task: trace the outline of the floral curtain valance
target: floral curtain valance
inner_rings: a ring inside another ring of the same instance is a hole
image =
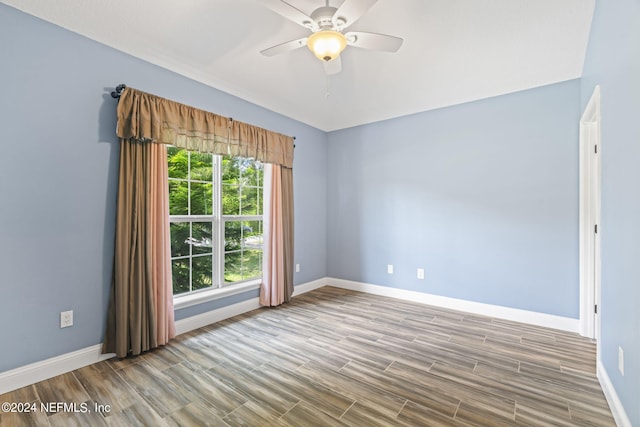
[[[241,122],[130,88],[125,88],[121,94],[117,110],[118,123],[116,133],[120,138],[127,139],[149,140],[154,142],[172,145],[190,150],[225,155],[251,157],[263,162],[281,165],[291,169],[293,165],[293,138],[285,135]]]

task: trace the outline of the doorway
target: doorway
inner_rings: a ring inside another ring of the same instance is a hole
[[[601,182],[601,156],[602,148],[600,132],[600,87],[596,86],[580,120],[580,251],[580,331],[582,335],[599,341],[600,335],[600,293],[601,280],[600,269],[600,204]]]

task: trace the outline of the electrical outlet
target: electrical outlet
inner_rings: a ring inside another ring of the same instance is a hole
[[[296,273],[300,272],[300,265],[299,263],[295,265],[295,271]]]
[[[623,377],[624,375],[624,355],[623,350],[619,345],[618,352],[618,367],[620,372]]]
[[[392,264],[388,264],[387,267],[387,273],[389,274],[393,274],[393,266]]]
[[[60,313],[60,328],[64,328],[69,327],[73,325],[73,310],[68,310],[70,311],[65,311]]]
[[[417,278],[420,279],[424,279],[425,277],[425,272],[423,268],[418,268],[417,271]]]

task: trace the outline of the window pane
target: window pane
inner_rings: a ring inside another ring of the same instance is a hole
[[[255,187],[242,187],[242,194],[241,215],[259,215],[261,212],[261,202],[260,198],[259,189]]]
[[[208,222],[192,222],[192,230],[191,243],[193,254],[209,254],[213,253],[212,236],[212,223]]]
[[[243,248],[256,249],[262,249],[263,244],[263,240],[262,221],[244,221],[242,229],[243,233]]]
[[[191,174],[190,179],[193,180],[211,182],[213,181],[213,156],[210,154],[194,152],[191,152]]]
[[[242,244],[242,227],[240,221],[226,221],[225,224],[225,251],[231,251],[240,249]]]
[[[259,220],[255,221],[226,221],[225,226],[225,282],[235,282],[260,277],[262,273],[262,254],[263,238],[262,221]]]
[[[261,162],[257,162],[256,168],[257,180],[257,184],[255,185],[262,187],[264,186],[263,181],[264,183],[264,166]]]
[[[170,215],[184,215],[188,214],[188,183],[185,181],[179,181],[169,180],[169,201]]]
[[[225,271],[224,278],[225,282],[234,282],[242,280],[242,257],[241,252],[234,252],[225,254]]]
[[[213,186],[209,183],[199,183],[191,182],[191,215],[213,215]]]
[[[262,215],[263,213],[263,205],[264,201],[263,196],[263,188],[258,188],[257,191],[258,195],[257,196],[257,213],[258,215]]]
[[[212,256],[203,256],[193,257],[192,262],[192,270],[193,290],[203,289],[204,288],[211,287],[213,283],[212,278]]]
[[[263,164],[257,161],[253,161],[249,167],[246,172],[247,180],[247,185],[252,186],[262,186],[263,174]]]
[[[236,185],[229,185],[223,184],[222,189],[222,215],[240,215],[239,187]]]
[[[167,149],[168,161],[168,174],[169,178],[173,178],[188,179],[188,152],[173,146],[169,146]]]
[[[253,278],[260,277],[262,273],[262,252],[257,250],[248,250],[243,252],[242,260],[243,268],[243,280],[251,279]]]
[[[236,159],[227,157],[223,157],[222,162],[222,184],[237,184],[240,176],[240,170]]]
[[[189,223],[187,222],[182,222],[178,223],[170,223],[171,243],[171,256],[173,257],[186,256],[190,255],[189,250],[189,240],[190,236]]]
[[[173,260],[172,263],[173,292],[174,295],[183,293],[190,292],[189,279],[189,259],[180,259],[178,260]]]

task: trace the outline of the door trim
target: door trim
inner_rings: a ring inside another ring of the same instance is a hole
[[[602,144],[600,133],[600,87],[596,86],[580,120],[580,231],[579,235],[580,261],[580,333],[584,336],[598,340],[600,333],[599,320],[602,309],[600,305],[600,241],[599,236],[601,232],[600,219],[600,171]],[[598,315],[594,312],[597,304]],[[596,237],[595,230],[596,224],[598,228]]]

